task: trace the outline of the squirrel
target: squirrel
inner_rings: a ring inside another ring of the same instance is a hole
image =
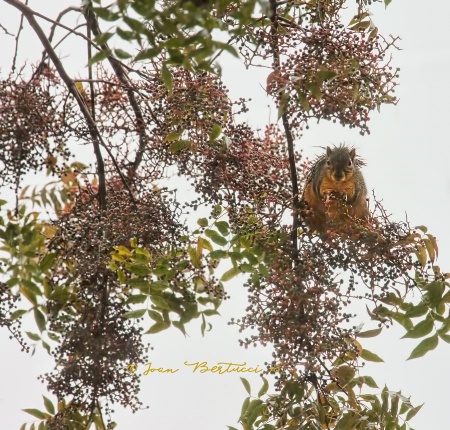
[[[367,201],[367,189],[360,167],[365,165],[364,161],[357,156],[354,148],[341,145],[333,148],[327,147],[326,154],[318,157],[312,166],[306,181],[300,205],[300,215],[311,229],[322,233],[326,232],[329,221],[338,222],[347,226],[352,219],[369,220],[369,211]]]

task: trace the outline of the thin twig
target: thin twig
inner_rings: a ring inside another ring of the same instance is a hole
[[[93,80],[93,74],[91,61],[92,57],[92,47],[90,42],[87,42],[88,65],[88,73],[90,93],[90,104],[91,114],[95,122],[96,113],[95,112],[95,90]],[[89,20],[87,20],[87,25],[86,30],[88,39],[91,40],[92,36],[91,31],[91,25]]]
[[[106,209],[106,184],[104,163],[100,148],[101,142],[105,147],[100,133],[88,109],[82,96],[76,87],[74,82],[67,73],[65,69],[42,29],[33,16],[37,14],[30,8],[26,4],[22,3],[18,0],[3,0],[7,3],[19,10],[26,18],[40,40],[48,54],[60,76],[66,85],[69,91],[74,97],[77,102],[82,113],[88,125],[91,137],[93,142],[94,152],[96,157],[99,180],[99,205],[102,212]]]
[[[91,79],[75,78],[77,79],[73,79],[75,83],[76,82],[96,83],[114,86],[122,88],[126,88],[120,83],[112,82],[107,80],[101,79]]]
[[[53,46],[55,50],[66,38],[68,38],[71,34],[71,33],[67,33]],[[74,26],[74,30],[81,28],[85,26],[85,24],[80,24],[75,27]]]
[[[11,71],[14,72],[16,68],[16,63],[18,52],[18,48],[19,40],[21,32],[23,29],[23,25],[24,15],[22,14],[20,18],[20,21],[18,30],[15,39],[15,47],[13,59],[12,64]],[[27,5],[29,0],[25,0],[25,5]]]
[[[293,256],[295,261],[297,261],[298,255],[298,244],[299,212],[300,208],[297,169],[295,159],[294,141],[287,113],[283,111],[282,118],[283,126],[287,141],[290,176],[292,188],[293,206],[293,216],[291,238],[293,249]],[[280,58],[278,42],[278,29],[277,4],[276,0],[270,0],[270,8],[268,16],[271,22],[271,38],[270,42],[273,56],[273,69],[277,72],[280,68]],[[283,91],[279,94],[278,99],[281,107],[285,102],[287,107],[289,103],[289,95]]]
[[[52,42],[57,26],[60,26],[60,22],[63,17],[68,13],[74,11],[80,12],[81,14],[81,8],[72,6],[65,9],[59,13],[54,23],[51,27],[50,33],[48,38],[50,42]]]
[[[139,145],[133,165],[132,175],[136,172],[142,160],[144,152],[148,144],[149,139],[146,133],[146,126],[143,114],[141,110],[133,89],[131,87],[129,78],[121,62],[111,55],[107,57],[119,81],[127,88],[126,93],[135,116],[136,120],[136,127],[139,138]],[[96,37],[100,35],[101,31],[99,26],[98,21],[93,13],[90,13],[88,7],[85,12],[86,19],[89,21],[93,33]],[[104,50],[109,50],[108,46],[106,43],[100,46]]]
[[[8,35],[14,37],[14,34],[10,33],[7,29],[8,28],[4,27],[0,22],[0,29],[2,29],[6,35]]]

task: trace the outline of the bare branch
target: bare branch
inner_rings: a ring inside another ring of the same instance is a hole
[[[16,63],[18,51],[18,47],[20,35],[23,28],[23,23],[24,15],[21,15],[20,20],[19,27],[17,33],[15,37],[15,47],[13,59],[11,69],[12,72],[14,72],[16,68]],[[28,0],[26,0],[25,5],[29,4],[28,3]]]
[[[66,85],[69,91],[74,97],[77,102],[82,113],[88,125],[91,137],[93,142],[94,152],[96,157],[99,180],[99,204],[102,211],[106,210],[106,184],[104,163],[100,148],[100,144],[104,144],[100,133],[96,126],[95,122],[90,113],[81,94],[76,87],[74,82],[67,73],[65,69],[42,29],[33,16],[37,14],[30,8],[26,4],[22,3],[18,0],[3,0],[7,3],[19,10],[28,21],[43,45],[49,57],[52,61],[60,76]]]
[[[7,30],[8,29],[1,24],[0,25],[0,29],[2,29],[6,35],[8,35],[14,37],[14,34],[11,33]]]
[[[136,171],[142,161],[143,155],[148,143],[148,137],[146,133],[145,121],[134,91],[130,85],[128,76],[121,62],[112,56],[110,55],[108,59],[119,81],[127,88],[126,92],[135,116],[136,120],[137,131],[139,135],[139,147],[133,165],[133,171],[132,173]],[[93,14],[88,10],[86,10],[85,15],[87,20],[90,24],[93,34],[96,36],[102,34],[97,20],[94,14]],[[100,46],[104,50],[109,50],[107,43]]]
[[[291,183],[292,187],[293,207],[293,216],[291,238],[295,260],[297,259],[298,243],[297,234],[298,236],[299,220],[298,216],[300,207],[297,169],[295,160],[294,141],[287,113],[283,111],[282,116],[282,121],[287,141]],[[273,59],[273,68],[275,71],[280,69],[280,58],[278,42],[278,29],[277,4],[276,0],[270,0],[270,9],[268,15],[272,23],[271,30],[271,44]],[[288,103],[289,95],[283,91],[279,93],[279,103],[282,110],[283,104]]]
[[[72,11],[76,11],[81,13],[81,8],[75,7],[68,7],[59,13],[59,14],[51,27],[51,30],[49,36],[49,41],[52,42],[57,27],[59,26],[64,28],[60,22],[63,17],[68,13]],[[68,30],[67,28],[64,29]]]

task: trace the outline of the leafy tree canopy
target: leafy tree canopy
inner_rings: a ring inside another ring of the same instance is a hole
[[[249,297],[247,312],[232,321],[240,330],[257,329],[240,344],[271,344],[275,352],[267,360],[265,374],[275,374],[275,394],[268,395],[269,384],[265,378],[256,397],[246,379],[242,379],[247,394],[239,419],[243,429],[404,429],[420,408],[399,392],[380,389],[372,377],[359,372],[361,361],[380,362],[383,358],[363,347],[364,339],[378,335],[395,322],[406,328],[405,338],[421,339],[409,358],[418,358],[450,339],[448,276],[434,263],[438,253],[436,238],[423,226],[412,228],[408,223],[392,221],[375,198],[370,222],[332,223],[325,237],[308,230],[299,216],[299,199],[309,165],[300,155],[301,138],[311,120],[330,120],[369,134],[369,112],[394,103],[398,72],[390,63],[397,39],[381,37],[370,15],[371,1],[357,0],[352,21],[343,23],[344,0],[247,1],[213,0],[150,1],[146,0],[86,1],[51,18],[18,0],[3,0],[18,10],[44,46],[41,61],[31,68],[12,63],[12,71],[0,79],[0,133],[3,149],[0,155],[1,184],[13,188],[17,198],[13,207],[1,200],[0,237],[3,249],[0,322],[27,352],[41,344],[55,360],[55,370],[42,376],[49,391],[57,396],[57,405],[44,397],[44,409],[27,409],[40,429],[114,428],[111,405],[117,402],[135,411],[141,407],[138,375],[129,370],[128,364],[148,362],[144,335],[175,328],[185,334],[188,323],[200,318],[202,333],[212,328],[210,321],[227,297],[226,284],[240,274]],[[246,99],[231,100],[218,65],[224,52],[238,56],[247,67],[268,67],[267,92],[278,106],[278,121],[256,130],[241,119],[248,109]],[[54,50],[69,37],[86,46],[86,75],[75,79]],[[374,326],[366,330],[355,326],[353,313],[345,311],[352,302],[364,302]],[[80,164],[73,149],[77,143],[91,146],[95,166]],[[26,173],[45,171],[51,181],[40,187],[23,186]],[[174,176],[191,184],[196,194],[180,196]],[[20,320],[32,315],[36,329],[24,332]],[[211,214],[192,222],[192,213],[204,206]],[[51,22],[50,30],[45,32],[41,19]],[[64,24],[70,14],[78,24]]]

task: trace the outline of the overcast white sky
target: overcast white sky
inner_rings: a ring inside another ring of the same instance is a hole
[[[447,225],[450,208],[450,148],[448,140],[450,133],[450,87],[448,73],[450,69],[449,27],[450,2],[435,0],[393,1],[387,10],[379,5],[373,18],[383,34],[400,35],[402,51],[396,52],[394,63],[401,68],[398,106],[382,108],[381,114],[372,114],[371,135],[362,138],[357,132],[326,123],[311,127],[298,144],[308,155],[315,155],[318,146],[346,142],[356,146],[368,165],[365,169],[366,182],[397,220],[403,220],[406,212],[413,225],[425,224],[437,236],[440,249],[438,264],[446,271],[450,271],[450,230]],[[174,375],[150,375],[143,377],[141,399],[150,409],[134,414],[116,408],[115,418],[121,429],[136,429],[157,428],[167,430],[186,428],[201,430],[224,429],[226,425],[238,426],[236,422],[245,393],[237,374],[193,374],[183,362],[207,361],[211,366],[222,360],[261,366],[270,359],[270,350],[262,348],[246,351],[238,346],[237,340],[240,336],[234,327],[226,325],[230,318],[243,316],[246,303],[246,295],[241,283],[237,282],[228,288],[232,298],[221,307],[222,317],[213,320],[213,330],[202,339],[199,324],[189,327],[189,337],[185,338],[175,329],[147,337],[154,348],[151,359],[155,366],[180,368]],[[450,345],[441,343],[437,349],[420,360],[405,361],[417,341],[399,340],[403,333],[401,329],[392,329],[380,337],[364,341],[363,346],[380,354],[385,360],[384,364],[368,365],[364,373],[373,375],[381,389],[386,382],[391,390],[402,390],[403,395],[411,395],[413,404],[427,403],[412,423],[416,430],[442,429],[448,427],[448,406],[450,402]],[[3,330],[0,334],[1,355],[0,362],[0,395],[1,429],[18,429],[23,422],[32,422],[32,417],[22,412],[24,408],[43,408],[41,394],[51,397],[35,377],[51,370],[52,363],[45,352],[39,350],[34,358],[22,353],[18,345]],[[253,98],[248,121],[263,127],[270,117],[266,107],[269,101],[264,91],[267,72],[260,69],[247,72],[234,60],[224,66],[225,83],[230,87],[231,96]],[[66,43],[59,52],[72,73],[82,72],[84,48]],[[42,49],[36,37],[27,29],[20,42],[22,60],[35,61]],[[47,15],[54,16],[66,5],[77,4],[70,1],[30,0],[30,6]],[[14,41],[0,31],[0,68],[3,74],[8,72]],[[18,26],[19,16],[12,7],[0,0],[0,23],[13,33]],[[259,376],[246,374],[256,393],[260,385]],[[368,316],[362,313],[357,323],[366,322],[371,328]]]

